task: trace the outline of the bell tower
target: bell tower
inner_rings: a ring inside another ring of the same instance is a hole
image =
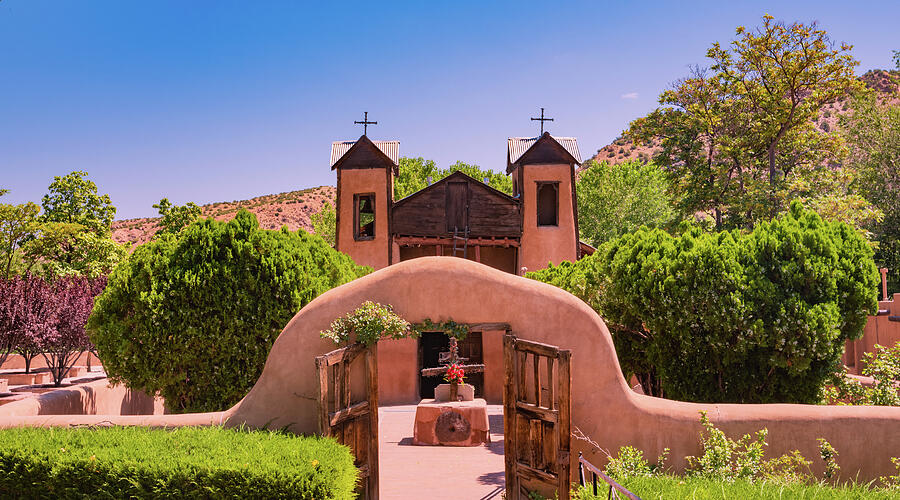
[[[349,255],[357,264],[370,266],[377,270],[390,265],[392,247],[390,239],[390,213],[393,201],[393,181],[398,172],[398,159],[399,141],[372,141],[364,133],[357,141],[341,141],[332,143],[331,166],[337,176],[336,209],[337,214],[336,249]]]
[[[578,235],[577,210],[575,186],[575,167],[581,163],[576,139],[569,137],[553,137],[547,132],[532,138],[508,138],[508,160],[507,173],[512,176],[514,195],[521,200],[523,218],[519,265],[533,271],[546,268],[549,263],[557,264],[563,261],[574,261],[580,258],[580,245]]]

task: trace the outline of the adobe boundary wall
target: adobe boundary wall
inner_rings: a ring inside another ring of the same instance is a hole
[[[817,438],[825,438],[838,450],[842,477],[864,481],[895,473],[890,458],[900,455],[900,408],[780,404],[758,405],[684,403],[635,394],[623,378],[608,329],[597,313],[576,297],[556,287],[499,271],[467,260],[449,257],[424,257],[396,264],[322,294],[296,314],[276,339],[258,382],[240,402],[225,412],[180,415],[124,416],[56,416],[0,417],[0,426],[94,424],[103,422],[130,425],[176,426],[181,425],[214,425],[286,428],[296,433],[311,434],[317,431],[317,378],[314,357],[335,349],[335,343],[318,335],[336,318],[348,313],[367,300],[393,305],[396,312],[411,322],[452,320],[463,323],[508,323],[516,336],[572,350],[572,430],[595,442],[573,439],[572,470],[576,470],[578,451],[599,466],[607,461],[605,452],[615,453],[620,446],[630,445],[642,450],[651,460],[669,447],[671,465],[677,472],[686,468],[684,457],[701,453],[699,411],[707,411],[711,421],[733,438],[765,428],[769,430],[767,457],[798,450],[812,462],[812,471],[821,476],[824,467],[819,457]],[[380,400],[387,401],[405,384],[416,385],[407,365],[379,359]],[[361,394],[364,370],[353,367],[353,393]],[[379,351],[379,356],[395,348],[402,349],[402,342]]]
[[[105,378],[88,383],[56,389],[2,405],[0,409],[0,427],[5,417],[16,417],[58,415],[70,416],[75,415],[162,415],[164,411],[163,399],[159,397],[151,397],[141,391],[134,391],[119,384],[110,384],[108,379]]]

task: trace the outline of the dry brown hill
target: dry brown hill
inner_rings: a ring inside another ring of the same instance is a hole
[[[590,159],[600,162],[605,160],[612,165],[631,160],[648,160],[659,151],[658,143],[637,145],[627,138],[619,137],[610,144],[598,149],[596,154]],[[900,77],[897,73],[883,70],[872,70],[859,77],[867,86],[876,92],[881,100],[886,101],[900,102]],[[840,117],[849,111],[849,99],[825,106],[817,123],[819,129],[828,132],[836,127]]]
[[[240,208],[245,208],[256,215],[262,228],[267,229],[277,229],[285,225],[291,230],[303,229],[311,232],[310,216],[319,211],[326,200],[334,204],[335,188],[329,185],[301,190],[261,196],[247,200],[214,203],[202,206],[202,217],[214,217],[217,220],[231,220]],[[143,244],[150,240],[159,228],[159,217],[130,219],[115,221],[112,225],[112,236],[115,241],[122,243]]]

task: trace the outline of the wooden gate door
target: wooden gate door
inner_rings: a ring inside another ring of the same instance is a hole
[[[319,411],[318,420],[319,430],[322,435],[334,437],[338,442],[350,447],[355,458],[355,464],[360,472],[359,499],[378,500],[378,416],[377,393],[377,355],[376,346],[366,347],[358,343],[316,357],[316,365],[319,379],[318,390]],[[351,398],[351,364],[361,356],[365,357],[365,394],[354,403]]]
[[[504,338],[505,391],[504,398],[505,470],[507,500],[527,499],[526,484],[544,486],[540,489],[555,489],[559,499],[568,500],[570,483],[571,405],[570,391],[571,387],[571,351],[545,344],[521,340],[508,333]]]

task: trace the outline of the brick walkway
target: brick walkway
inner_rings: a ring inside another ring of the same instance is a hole
[[[491,442],[488,446],[468,447],[417,446],[411,444],[416,405],[379,407],[379,437],[380,497],[385,500],[406,499],[500,500],[504,485],[503,424],[502,405],[488,405],[488,415],[491,432]]]

